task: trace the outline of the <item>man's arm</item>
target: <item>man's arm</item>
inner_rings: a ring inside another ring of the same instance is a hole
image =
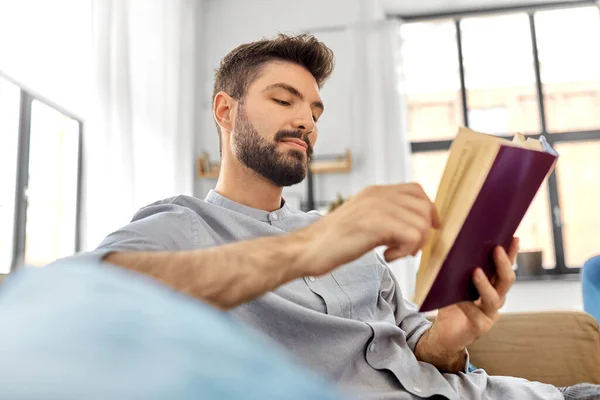
[[[301,233],[296,234],[265,238],[206,249],[174,252],[148,252],[126,251],[109,253],[103,261],[150,276],[175,289],[202,300],[218,308],[226,310],[253,299],[287,282],[302,276],[301,269],[303,248],[305,241]]]
[[[303,276],[319,276],[359,257],[378,246],[389,246],[385,256],[388,261],[415,253],[422,247],[432,226],[438,227],[439,221],[435,209],[419,185],[404,184],[366,188],[326,217],[307,227],[294,233],[198,250],[139,252],[122,249],[118,240],[103,249],[116,249],[105,257],[105,261],[152,277],[178,290],[223,309],[228,309],[255,298],[287,282]],[[136,237],[143,239],[146,232],[165,228],[154,224],[136,232]]]
[[[465,371],[468,360],[468,354],[466,348],[458,352],[449,351],[447,349],[440,345],[440,340],[436,336],[435,330],[430,328],[423,334],[417,343],[414,354],[418,360],[429,363],[433,365],[442,372],[451,373],[457,373],[463,371]]]

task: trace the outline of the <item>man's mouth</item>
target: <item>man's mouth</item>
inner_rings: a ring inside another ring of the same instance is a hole
[[[303,140],[295,138],[285,138],[281,140],[279,140],[283,143],[292,147],[302,150],[306,152],[308,147],[308,145]]]

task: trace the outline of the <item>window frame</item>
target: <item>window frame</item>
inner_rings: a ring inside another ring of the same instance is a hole
[[[460,83],[460,92],[462,111],[463,125],[469,128],[469,114],[468,93],[465,82],[465,71],[463,53],[463,42],[461,26],[462,19],[466,17],[475,17],[524,12],[528,16],[533,55],[537,104],[539,114],[540,132],[535,134],[528,134],[527,137],[538,138],[543,134],[552,146],[560,143],[570,143],[584,141],[600,141],[600,130],[572,131],[549,133],[547,128],[548,122],[546,111],[546,99],[541,75],[538,45],[538,37],[536,29],[535,14],[540,11],[553,10],[581,7],[598,6],[594,0],[584,0],[576,2],[559,2],[547,4],[492,8],[483,10],[469,10],[458,12],[436,14],[406,15],[388,14],[388,18],[399,18],[403,23],[420,22],[429,22],[441,19],[453,19],[455,26]],[[554,171],[548,178],[548,195],[552,233],[556,265],[551,269],[544,269],[540,275],[531,276],[525,275],[518,275],[517,280],[528,280],[578,279],[581,272],[581,266],[573,267],[567,267],[565,260],[564,238],[561,219],[562,214],[559,195],[560,184]],[[431,141],[410,141],[411,153],[442,151],[449,150],[453,139]],[[496,135],[512,140],[512,135],[506,134]]]
[[[36,93],[0,70],[0,78],[18,87],[20,94],[17,152],[17,161],[15,193],[15,202],[13,222],[13,246],[12,257],[9,274],[25,264],[25,251],[26,241],[28,189],[32,108],[33,101],[37,101],[55,110],[76,122],[78,126],[78,142],[76,194],[75,225],[75,240],[74,247],[76,252],[81,251],[81,221],[82,193],[84,124],[82,118]]]

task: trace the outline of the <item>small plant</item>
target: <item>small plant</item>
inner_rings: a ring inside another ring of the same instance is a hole
[[[343,204],[348,199],[344,199],[342,195],[338,192],[337,195],[337,197],[335,201],[329,204],[329,207],[328,212],[330,213]]]

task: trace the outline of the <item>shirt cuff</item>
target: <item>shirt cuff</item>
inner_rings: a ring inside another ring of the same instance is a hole
[[[430,329],[432,325],[429,321],[423,323],[417,328],[413,331],[411,333],[407,338],[406,340],[409,347],[413,353],[415,352],[416,346],[418,342],[421,338],[425,332],[426,332]]]

